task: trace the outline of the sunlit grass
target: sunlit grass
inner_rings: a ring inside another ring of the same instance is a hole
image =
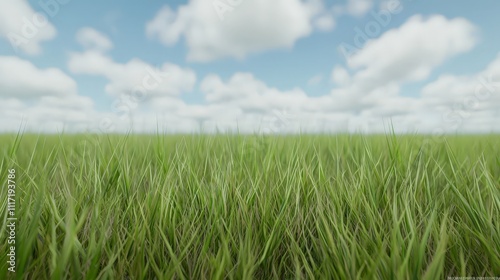
[[[6,191],[7,170],[15,167],[17,174],[17,275],[27,279],[254,279],[286,278],[365,279],[443,279],[447,276],[500,276],[500,136],[457,136],[427,141],[425,136],[314,136],[272,136],[264,137],[236,135],[120,136],[73,135],[69,136],[0,135],[0,167],[3,198]],[[7,277],[7,257],[0,254],[0,279]],[[0,232],[0,252],[7,252],[6,229]],[[6,201],[2,199],[2,222],[4,226]]]

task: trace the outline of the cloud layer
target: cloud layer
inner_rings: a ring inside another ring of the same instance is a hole
[[[214,71],[200,77],[192,68],[164,61],[155,66],[138,57],[120,61],[113,57],[114,43],[104,34],[92,28],[84,27],[75,34],[76,41],[84,47],[81,52],[69,52],[67,62],[68,74],[63,69],[40,67],[33,62],[17,56],[0,56],[0,118],[10,120],[0,124],[0,131],[15,131],[25,122],[30,130],[50,132],[64,131],[151,132],[159,128],[171,132],[182,132],[228,130],[247,132],[381,132],[387,131],[391,123],[398,132],[413,132],[456,131],[477,132],[500,131],[499,118],[500,98],[500,54],[479,72],[466,75],[441,74],[436,79],[435,70],[449,60],[472,50],[478,43],[478,28],[465,18],[449,18],[439,15],[425,17],[416,14],[400,26],[389,30],[377,38],[369,41],[344,64],[331,65],[331,73],[319,73],[309,80],[309,86],[318,86],[326,76],[331,82],[331,87],[321,95],[312,95],[299,86],[281,88],[268,83],[255,72],[237,71],[226,76]],[[169,46],[176,44],[183,38],[188,49],[188,58],[193,61],[206,62],[223,58],[244,58],[251,54],[273,49],[290,48],[299,40],[308,36],[316,30],[331,30],[335,24],[333,17],[319,1],[244,1],[225,11],[223,21],[211,1],[193,0],[174,11],[166,5],[147,26],[146,34]],[[102,112],[95,109],[94,100],[81,95],[76,80],[81,76],[93,76],[106,79],[103,92],[113,99],[112,107]],[[351,0],[344,9],[353,15],[360,16],[372,7],[372,1]],[[40,42],[50,39],[50,31],[47,33],[24,48],[25,52],[33,54],[40,50]],[[11,18],[5,17],[0,19],[0,36],[16,27]],[[16,9],[29,14],[33,10],[24,1],[14,2],[9,1],[1,5],[18,5]],[[412,95],[403,95],[402,87],[417,83],[424,85]],[[199,102],[187,102],[189,93],[201,96]]]

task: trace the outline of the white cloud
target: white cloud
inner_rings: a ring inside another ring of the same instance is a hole
[[[94,29],[86,27],[79,30],[76,36],[78,42],[87,49],[91,49],[99,51],[106,51],[113,48],[113,44],[109,38],[105,35]]]
[[[332,76],[332,81],[336,83],[338,85],[343,86],[347,85],[350,81],[350,75],[346,69],[344,67],[340,66],[336,66],[333,70],[332,73],[331,78]]]
[[[48,96],[42,97],[39,103],[42,107],[52,108],[65,109],[77,111],[82,110],[87,111],[85,110],[90,110],[93,108],[94,104],[93,100],[87,97],[80,96],[78,95],[74,95],[76,96],[56,97],[52,96]]]
[[[250,73],[235,73],[227,82],[223,82],[217,75],[209,75],[203,80],[200,87],[206,98],[209,103],[220,104],[227,104],[241,109],[245,112],[251,112],[268,113],[275,109],[281,110],[292,107],[295,108],[301,107],[308,97],[305,92],[298,88],[286,91],[282,91],[268,86],[263,82],[257,79]]]
[[[387,31],[379,38],[368,42],[365,47],[351,57],[348,64],[351,69],[357,70],[352,82],[357,84],[361,91],[368,91],[394,83],[423,80],[428,77],[432,70],[449,58],[458,54],[471,50],[477,44],[476,29],[469,21],[462,18],[450,19],[437,15],[426,18],[419,15],[412,17],[401,27]]]
[[[33,105],[28,105],[23,103],[22,107],[14,110],[11,106],[4,109],[0,105],[0,119],[8,119],[9,121],[0,123],[0,132],[14,132],[24,128],[28,131],[34,132],[51,133],[55,133],[64,131],[71,132],[84,132],[94,120],[96,121],[96,112],[92,110],[93,103],[88,97],[74,96],[76,97],[58,98],[50,100],[44,100]],[[75,103],[82,103],[87,105],[78,107]],[[1,105],[4,100],[0,100]],[[64,105],[69,104],[69,106]]]
[[[15,51],[19,49],[28,54],[33,55],[41,53],[41,43],[52,39],[55,37],[57,32],[54,26],[50,23],[45,15],[40,13],[36,13],[26,0],[2,0],[0,3],[0,37],[3,37],[10,42]]]
[[[314,20],[314,25],[318,30],[323,31],[329,31],[333,30],[336,24],[333,14],[325,14],[318,17]]]
[[[106,92],[113,96],[120,96],[124,94],[138,95],[150,97],[173,96],[179,95],[184,92],[188,92],[192,90],[196,82],[196,75],[193,70],[182,68],[172,63],[166,63],[158,68],[139,59],[133,59],[124,64],[115,62],[107,56],[97,51],[88,51],[81,53],[75,53],[71,54],[68,64],[70,70],[74,73],[102,76],[110,80],[106,87]]]
[[[59,96],[61,97],[75,95],[77,94],[77,84],[73,79],[60,70],[56,68],[39,69],[29,61],[13,56],[0,56],[0,89],[0,97],[12,97],[22,99],[31,98],[35,98],[43,96]]]
[[[458,76],[446,74],[441,76],[436,80],[423,87],[422,92],[422,100],[428,108],[440,109],[446,112],[460,115],[464,117],[477,112],[492,110],[500,108],[500,53],[495,60],[494,60],[482,71],[473,75],[468,75]]]
[[[0,119],[9,121],[4,121],[0,122],[0,132],[15,132],[23,128],[31,132],[56,133],[64,131],[69,132],[84,132],[91,127],[99,122],[102,116],[94,110],[94,103],[92,99],[88,97],[78,95],[61,97],[49,96],[42,97],[35,102],[28,102],[14,98],[6,99],[0,98]]]
[[[359,17],[363,16],[370,11],[373,6],[373,0],[348,0],[345,10],[351,15]]]
[[[374,0],[346,0],[348,1],[344,4],[338,4],[333,6],[332,9],[332,14],[336,16],[346,15],[345,14],[359,18],[363,17],[372,9],[374,4]]]
[[[57,127],[60,129],[75,129],[75,127],[86,128],[95,115],[93,108],[94,104],[90,98],[81,96],[73,96],[64,98],[44,97],[37,105],[29,107],[26,111],[25,119],[32,125],[35,124],[39,127],[47,126],[52,128]],[[57,124],[63,126],[53,126]]]
[[[322,15],[323,8],[320,1],[312,0],[308,1],[292,0],[278,0],[274,1],[260,0],[244,1],[239,5],[231,8],[223,15],[224,20],[222,20],[214,7],[214,1],[196,0],[190,0],[188,4],[179,7],[177,11],[173,11],[170,7],[166,6],[159,11],[154,19],[147,24],[146,31],[149,37],[157,39],[165,45],[170,46],[177,43],[181,37],[184,37],[189,50],[188,59],[194,61],[206,62],[225,57],[243,58],[252,53],[256,53],[272,49],[293,47],[296,41],[311,34],[314,29],[314,25],[323,30],[333,28],[333,18],[320,18],[315,24],[316,16]]]
[[[93,110],[94,104],[92,99],[78,95],[77,85],[75,81],[59,69],[55,68],[40,69],[28,61],[13,56],[0,56],[0,112],[0,119],[9,121],[0,121],[0,131],[17,131],[25,126],[28,131],[43,132],[57,132],[63,129],[77,131],[83,131],[95,114]]]

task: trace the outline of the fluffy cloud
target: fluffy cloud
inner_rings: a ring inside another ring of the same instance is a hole
[[[330,31],[335,27],[336,23],[334,18],[332,14],[325,13],[314,20],[314,25],[318,30],[323,31]]]
[[[209,103],[225,104],[240,108],[245,112],[269,112],[274,109],[282,110],[291,107],[296,108],[301,107],[308,97],[301,89],[294,89],[286,91],[281,91],[275,88],[268,87],[265,83],[256,79],[251,73],[236,73],[225,83],[217,75],[210,75],[205,78],[201,84],[201,89],[205,95],[206,99]]]
[[[441,122],[448,124],[445,126],[457,129],[475,122],[479,120],[483,122],[479,127],[488,124],[500,128],[498,121],[498,108],[500,108],[500,53],[494,61],[493,61],[482,71],[473,75],[456,76],[454,75],[443,75],[423,88],[421,101],[427,108],[431,108],[442,114]]]
[[[348,13],[354,16],[360,17],[365,15],[373,6],[373,0],[348,0],[347,4],[345,8],[347,13]]]
[[[87,49],[92,49],[100,51],[105,51],[110,49],[114,46],[110,39],[103,34],[94,29],[90,28],[81,28],[77,33],[76,37],[78,42]]]
[[[0,56],[0,89],[0,97],[13,97],[21,99],[31,98],[35,98],[43,96],[56,96],[60,97],[77,95],[77,86],[74,80],[60,70],[55,68],[41,69],[38,68],[30,62],[14,56]]]
[[[333,28],[334,22],[332,18],[322,13],[323,9],[320,1],[281,0],[271,1],[263,0],[241,1],[233,7],[222,0],[213,1],[197,0],[190,0],[188,4],[179,7],[177,11],[173,11],[170,7],[166,6],[159,11],[154,19],[147,24],[146,31],[149,37],[157,39],[168,47],[178,42],[183,36],[189,49],[188,60],[204,62],[226,57],[243,58],[249,54],[277,48],[292,48],[296,41],[311,34],[315,25],[322,30],[327,30]]]
[[[160,120],[169,122],[169,129],[182,130],[178,125],[182,123],[196,130],[202,129],[206,132],[221,130],[238,130],[245,133],[258,131],[279,132],[278,130],[298,131],[303,126],[305,121],[314,119],[315,113],[311,113],[304,110],[304,106],[310,100],[301,89],[281,90],[269,86],[256,78],[250,73],[236,73],[226,81],[222,80],[218,75],[212,74],[205,77],[201,83],[200,88],[205,97],[205,104],[187,104],[178,98],[170,97],[157,98],[151,103],[151,107],[156,117],[160,116]]]
[[[344,67],[340,66],[336,66],[333,70],[331,75],[332,81],[341,86],[347,85],[350,81],[350,75],[346,69]]]
[[[469,51],[476,45],[477,41],[475,34],[477,29],[468,21],[462,18],[450,19],[438,15],[427,18],[418,15],[411,18],[399,28],[390,30],[377,39],[369,41],[364,48],[352,56],[348,63],[349,67],[358,70],[352,81],[357,83],[362,91],[368,91],[394,82],[419,81],[427,78],[433,69],[444,62],[448,58]]]
[[[174,96],[191,91],[196,83],[196,74],[192,70],[182,68],[174,64],[166,63],[157,68],[139,59],[133,59],[124,64],[114,62],[111,58],[100,52],[91,50],[81,53],[75,53],[71,54],[68,64],[70,70],[74,73],[102,76],[110,80],[106,87],[106,92],[111,95],[116,96],[120,96],[123,94],[130,94],[142,99],[146,96],[149,97]]]
[[[83,131],[95,114],[93,110],[94,103],[90,98],[78,95],[76,82],[70,77],[57,68],[40,69],[28,61],[16,57],[0,56],[0,112],[0,119],[9,121],[0,123],[0,131],[16,131],[24,127],[29,131],[52,132],[59,132],[63,129],[70,131]]]
[[[82,132],[86,130],[93,121],[96,122],[96,113],[92,108],[94,103],[89,98],[80,96],[73,96],[75,97],[41,99],[41,101],[31,105],[25,103],[18,100],[4,100],[0,99],[0,120],[8,119],[9,121],[0,123],[0,131],[5,132],[14,132],[24,128],[28,131],[34,132],[55,133],[64,131],[69,132]]]
[[[47,18],[44,14],[36,13],[26,0],[2,0],[0,3],[0,37],[3,37],[8,40],[16,51],[19,49],[28,54],[33,55],[41,53],[41,48],[40,44],[44,41],[50,40],[54,38],[56,34],[56,30],[54,26],[48,22]]]
[[[374,0],[347,0],[345,4],[339,4],[335,5],[332,9],[332,14],[336,16],[347,15],[353,16],[359,18],[363,17],[373,8],[374,4]],[[384,0],[387,1],[399,1],[397,0]]]

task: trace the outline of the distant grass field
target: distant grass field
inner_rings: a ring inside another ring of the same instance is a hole
[[[6,188],[8,169],[16,169],[17,275],[25,279],[265,279],[317,278],[334,279],[444,279],[448,276],[500,276],[500,136],[451,136],[428,142],[425,136],[359,136],[349,135],[327,136],[271,136],[267,137],[230,135],[142,136],[70,135],[66,136],[0,135],[0,161],[2,230],[0,234],[0,279],[11,277],[7,272]]]

